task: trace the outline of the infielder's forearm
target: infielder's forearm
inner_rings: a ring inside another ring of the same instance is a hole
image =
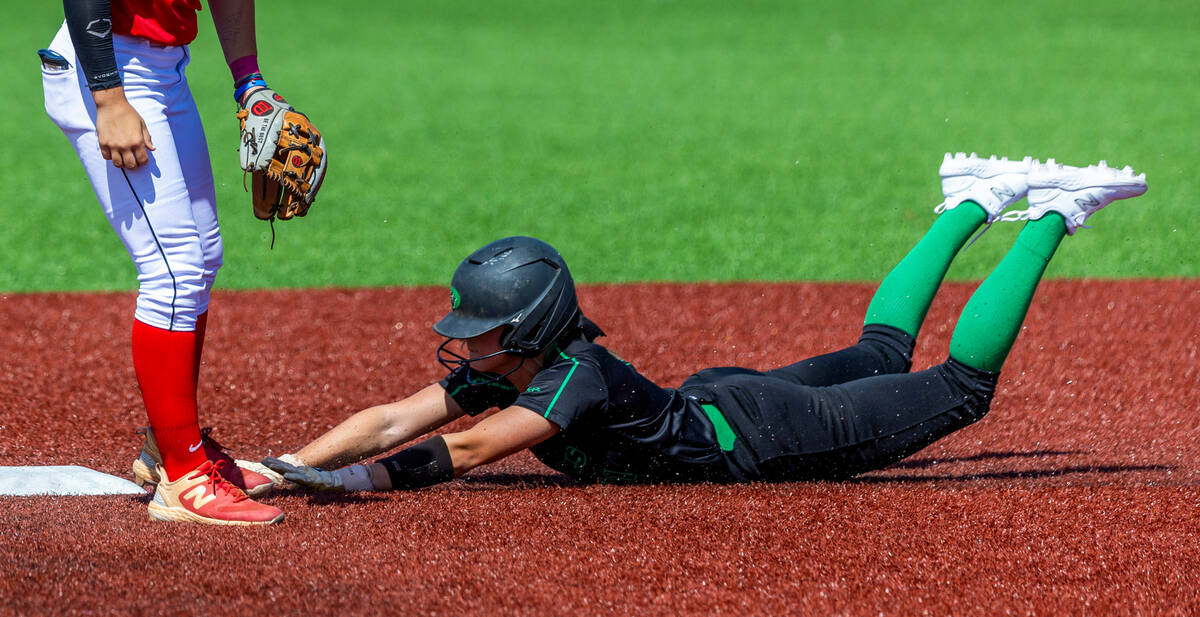
[[[64,0],[64,14],[79,68],[84,75],[96,107],[96,137],[102,157],[119,168],[134,169],[149,161],[147,151],[154,149],[149,131],[144,121],[126,98],[114,51],[110,0]]]
[[[64,0],[63,4],[66,22],[80,67],[91,91],[115,89],[123,84],[116,62],[113,46],[111,16],[111,0]]]
[[[329,469],[341,467],[390,450],[404,443],[437,429],[464,414],[439,385],[433,384],[403,400],[366,409],[355,414],[294,454],[305,465]]]
[[[209,7],[226,62],[231,63],[236,60],[248,56],[257,55],[255,24],[255,4],[253,0],[208,0]]]

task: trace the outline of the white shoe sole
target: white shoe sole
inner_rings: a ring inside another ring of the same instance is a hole
[[[947,153],[939,169],[939,175],[943,178],[954,176],[970,176],[981,179],[990,178],[1006,174],[1026,174],[1030,171],[1033,161],[1032,157],[1026,157],[1022,160],[1015,160],[1011,161],[1006,157],[998,158],[994,155],[986,159],[980,158],[974,153],[968,156],[964,153],[960,152],[953,155]]]
[[[159,504],[152,500],[147,506],[150,519],[159,521],[174,522],[181,522],[228,526],[254,526],[276,524],[284,520],[285,515],[281,513],[273,519],[268,521],[242,521],[214,519],[201,516],[183,508],[175,508]]]
[[[1113,202],[1139,196],[1146,192],[1147,186],[1145,173],[1136,175],[1129,165],[1122,169],[1111,168],[1102,160],[1099,165],[1079,168],[1057,164],[1052,158],[1043,165],[1036,165],[1029,175],[1029,209],[1023,213],[1021,218],[1039,219],[1051,212],[1056,212],[1064,217],[1069,235],[1073,235],[1089,217]]]
[[[1135,175],[1133,168],[1129,166],[1119,169],[1108,167],[1106,161],[1101,161],[1098,165],[1080,168],[1057,164],[1054,159],[1050,159],[1043,165],[1035,165],[1029,174],[1029,189],[1056,189],[1071,192],[1093,189],[1127,190],[1132,192],[1127,197],[1133,197],[1145,192],[1147,185],[1144,173]]]

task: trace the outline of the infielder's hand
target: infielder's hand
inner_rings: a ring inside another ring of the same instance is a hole
[[[281,475],[286,480],[311,489],[323,491],[345,491],[342,478],[334,472],[304,465],[295,465],[277,458],[267,457],[262,460],[262,464]]]
[[[147,152],[155,149],[145,122],[124,96],[124,92],[122,87],[93,91],[97,114],[96,124],[99,147],[103,158],[112,161],[116,168],[134,169],[147,163],[149,159]]]

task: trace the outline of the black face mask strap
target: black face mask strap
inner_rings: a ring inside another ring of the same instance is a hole
[[[448,344],[458,339],[448,338],[437,348],[437,358],[440,364],[451,371],[465,368],[468,372],[467,379],[469,383],[478,385],[502,381],[522,367],[526,358],[521,355],[521,362],[511,369],[501,375],[475,370],[471,367],[471,363],[505,354],[513,353],[505,349],[482,356],[470,358],[463,357],[447,348]]]

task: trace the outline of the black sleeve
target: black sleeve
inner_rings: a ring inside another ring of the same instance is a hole
[[[493,407],[505,408],[511,405],[516,399],[518,394],[515,387],[506,379],[497,379],[495,375],[477,372],[465,367],[459,367],[438,382],[452,398],[469,416],[476,416]]]
[[[437,436],[375,462],[384,465],[391,480],[393,490],[409,490],[421,488],[452,480],[454,476],[453,461],[443,436]]]
[[[80,68],[83,72],[90,90],[108,89],[122,85],[120,74],[117,67],[113,46],[111,20],[111,0],[63,0],[65,17]]]

